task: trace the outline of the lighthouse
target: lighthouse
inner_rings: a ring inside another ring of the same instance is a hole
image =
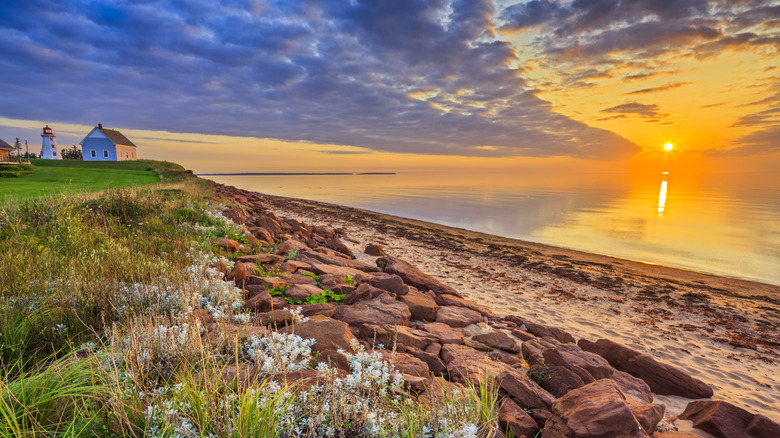
[[[56,147],[55,136],[51,128],[47,124],[47,126],[43,128],[42,139],[42,147],[40,155],[40,159],[49,159],[60,160],[61,157]]]

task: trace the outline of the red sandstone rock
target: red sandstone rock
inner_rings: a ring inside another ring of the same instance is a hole
[[[280,234],[282,232],[282,228],[278,221],[273,217],[269,215],[263,215],[256,218],[256,224],[261,227],[269,231],[271,234],[276,235]]]
[[[355,258],[352,252],[342,241],[335,237],[325,239],[324,246],[325,246],[347,256],[348,258],[353,259]]]
[[[688,404],[679,418],[683,420],[689,420],[693,422],[693,427],[700,429],[713,435],[718,438],[759,438],[780,437],[780,425],[761,415],[756,415],[724,401],[693,401]]]
[[[436,354],[429,353],[412,346],[407,346],[405,352],[413,356],[427,364],[431,373],[435,375],[444,375],[447,371],[447,367],[438,355],[438,351]]]
[[[424,273],[414,266],[407,262],[391,256],[385,256],[377,259],[377,265],[381,267],[384,265],[383,272],[391,274],[395,274],[401,277],[405,284],[413,286],[421,290],[430,290],[437,294],[448,294],[461,296],[455,289],[440,282],[429,275]]]
[[[258,324],[265,326],[265,325],[269,325],[273,327],[283,327],[289,325],[293,322],[294,318],[292,314],[289,310],[282,309],[279,309],[257,314]]]
[[[376,298],[381,295],[386,293],[386,291],[377,288],[365,283],[363,283],[345,297],[343,301],[344,305],[350,305],[360,301],[371,300]]]
[[[317,315],[322,315],[328,317],[332,317],[335,313],[338,307],[338,304],[329,302],[327,303],[318,303],[303,305],[292,306],[293,309],[299,309],[304,316],[309,317]]]
[[[625,396],[614,381],[607,379],[602,379],[572,391],[554,402],[552,409],[552,416],[546,423],[541,438],[561,438],[565,437],[590,438],[612,437],[617,438],[648,438],[647,432],[653,433],[656,424],[649,424],[653,428],[647,431],[635,416]],[[652,410],[656,408],[646,408]]]
[[[318,350],[320,354],[316,357],[317,363],[325,363],[332,367],[349,372],[350,371],[350,367],[346,356],[334,350],[324,349],[326,350]]]
[[[218,238],[220,239],[213,239],[212,242],[215,245],[225,250],[226,252],[231,253],[238,251],[240,249],[240,245],[237,241],[230,239]]]
[[[317,295],[321,295],[323,291],[318,286],[309,284],[294,284],[284,291],[285,296],[289,297],[296,302],[299,301],[305,301],[311,297]]]
[[[413,320],[435,321],[438,311],[438,306],[434,300],[425,294],[415,291],[409,291],[408,293],[401,296],[399,300],[409,307]]]
[[[285,328],[281,331],[287,333],[293,333],[305,339],[316,339],[311,349],[315,351],[343,349],[345,351],[351,351],[350,344],[352,340],[356,339],[346,323],[322,316],[319,316],[314,319]]]
[[[502,430],[510,430],[516,438],[534,438],[539,431],[539,427],[535,421],[526,412],[510,399],[505,399],[499,411],[499,424]]]
[[[397,275],[392,274],[390,275],[379,275],[368,279],[368,284],[391,293],[397,296],[402,296],[407,294],[410,290],[401,277]]]
[[[531,366],[528,371],[528,376],[556,398],[560,398],[572,390],[585,386],[585,383],[580,376],[565,367],[557,365],[541,365],[537,364]]]
[[[478,312],[484,317],[490,317],[494,314],[486,307],[454,295],[444,294],[435,296],[435,302],[440,306],[448,306],[463,307]]]
[[[706,383],[692,377],[678,368],[657,361],[651,357],[607,339],[603,339],[593,342],[581,339],[578,345],[584,350],[598,354],[606,359],[615,368],[628,373],[645,381],[654,393],[666,395],[677,395],[689,398],[707,398],[713,396],[713,390]]]
[[[596,354],[582,350],[575,344],[561,343],[552,338],[548,337],[541,339],[531,340],[523,343],[522,346],[523,357],[531,364],[543,364],[549,361],[554,361],[549,364],[565,366],[579,375],[586,384],[598,379],[610,377],[614,372],[614,370],[608,361]],[[556,350],[561,356],[551,356],[551,358],[545,358],[545,352],[548,350]]]
[[[263,312],[267,312],[273,310],[273,301],[272,297],[268,291],[262,286],[249,286],[260,288],[254,296],[244,302],[244,307],[250,311],[258,313]]]
[[[453,328],[449,325],[437,322],[427,323],[418,326],[420,329],[436,336],[441,344],[462,344],[464,340],[463,332],[458,329]]]
[[[464,307],[439,306],[435,322],[443,323],[455,328],[462,328],[482,321],[482,317],[478,312]]]
[[[308,251],[299,255],[298,260],[326,264],[330,265],[346,267],[358,270],[364,272],[379,272],[379,269],[375,266],[370,265],[357,261],[338,256],[325,254],[321,252],[313,251]]]
[[[230,273],[226,277],[226,281],[232,281],[239,287],[243,288],[245,281],[249,274],[247,267],[247,265],[241,262],[236,262],[233,268]]]
[[[426,378],[426,379],[430,377],[430,371],[428,365],[423,361],[407,353],[399,352],[393,352],[386,350],[379,350],[384,360],[392,364],[401,374]]]
[[[494,348],[497,348],[514,353],[520,353],[521,351],[520,345],[512,338],[503,332],[497,331],[473,336],[472,339],[476,341]]]
[[[389,295],[383,295],[373,300],[363,301],[350,305],[340,306],[333,318],[346,322],[351,326],[359,326],[363,324],[391,324],[408,325],[411,315],[408,307],[404,304],[396,301]]]
[[[249,255],[237,257],[234,261],[243,262],[249,262],[257,264],[262,264],[269,263],[273,264],[281,261],[283,257],[273,254],[257,254],[255,255]]]
[[[642,380],[622,371],[617,370],[608,378],[616,382],[623,392],[627,395],[629,395],[639,402],[644,403],[651,403],[653,400],[653,394],[648,384]]]
[[[519,406],[532,409],[549,409],[555,400],[555,397],[529,378],[523,371],[510,369],[499,375],[500,388],[511,396]]]
[[[377,345],[381,344],[386,348],[391,349],[396,342],[415,348],[422,350],[432,343],[437,341],[438,338],[424,331],[416,330],[406,326],[400,325],[391,325],[365,324],[359,328],[358,333],[359,339],[366,341],[373,347]]]
[[[377,257],[386,255],[385,254],[384,250],[381,246],[374,244],[368,244],[365,249],[364,252],[365,254],[373,256],[377,256]]]
[[[270,231],[263,227],[254,227],[249,230],[256,238],[262,242],[269,243],[274,243],[274,236]]]

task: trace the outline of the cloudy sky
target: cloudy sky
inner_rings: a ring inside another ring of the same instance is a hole
[[[39,147],[41,123],[53,126],[61,146],[76,143],[97,123],[123,131],[139,145],[140,156],[173,159],[190,152],[182,161],[197,170],[258,170],[259,162],[278,167],[301,165],[328,170],[336,163],[472,162],[509,163],[562,159],[613,162],[656,153],[665,142],[674,142],[676,153],[718,158],[763,160],[780,155],[780,0],[534,0],[530,1],[432,0],[353,1],[173,0],[4,0],[0,5],[0,138],[10,143],[18,136]],[[223,160],[199,161],[193,157],[216,151]]]

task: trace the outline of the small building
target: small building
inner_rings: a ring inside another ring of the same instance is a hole
[[[58,152],[55,139],[56,135],[53,134],[53,130],[47,125],[43,129],[43,133],[41,134],[42,140],[42,147],[40,157],[42,159],[61,160],[61,156]]]
[[[0,163],[6,163],[10,162],[10,151],[15,150],[15,148],[7,143],[1,139],[0,140]]]
[[[81,142],[83,158],[84,161],[121,161],[136,160],[136,145],[128,139],[119,131],[105,128],[100,124],[94,127]]]

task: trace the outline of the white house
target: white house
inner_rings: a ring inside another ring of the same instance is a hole
[[[98,126],[92,129],[80,143],[82,147],[83,161],[121,161],[136,160],[136,145],[128,139],[119,131],[105,128],[103,128],[102,124],[98,124]]]

